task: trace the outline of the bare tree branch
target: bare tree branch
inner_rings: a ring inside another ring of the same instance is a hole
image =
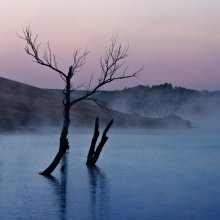
[[[66,73],[59,69],[57,64],[56,57],[53,53],[50,46],[48,41],[47,46],[44,51],[43,55],[39,54],[41,44],[38,41],[38,35],[32,36],[32,32],[30,26],[23,29],[23,34],[21,35],[17,34],[19,38],[20,38],[26,42],[25,50],[28,55],[32,57],[34,62],[53,70],[59,74],[65,83],[65,87],[63,91],[64,98],[63,99],[63,124],[60,139],[59,151],[50,165],[40,174],[45,175],[50,175],[59,163],[69,146],[68,141],[68,134],[70,122],[70,111],[72,106],[77,103],[84,100],[90,100],[94,102],[101,107],[106,109],[99,99],[92,97],[97,91],[105,85],[117,80],[118,80],[136,77],[140,71],[142,71],[143,67],[132,73],[128,73],[128,66],[125,66],[128,53],[128,46],[122,47],[122,45],[117,43],[117,37],[113,37],[110,42],[109,46],[106,50],[104,57],[101,58],[100,61],[101,72],[96,85],[91,89],[92,76],[89,82],[88,89],[85,93],[78,98],[73,99],[72,93],[75,89],[73,85],[72,79],[75,74],[81,71],[86,62],[87,55],[89,54],[88,49],[81,53],[78,49],[74,50],[73,55],[73,60],[72,65],[68,68],[68,72]],[[96,161],[104,145],[107,140],[106,134],[108,130],[114,121],[110,121],[103,134],[102,140],[97,148]]]
[[[135,77],[142,71],[143,67],[132,73],[128,73],[128,66],[125,66],[128,55],[128,46],[123,47],[122,44],[117,44],[117,36],[111,38],[110,44],[105,53],[104,57],[100,58],[100,64],[101,70],[100,75],[98,79],[98,83],[91,89],[92,76],[90,79],[89,84],[85,94],[78,98],[71,101],[71,106],[78,102],[88,98],[105,85],[117,80],[125,79]],[[23,35],[17,35],[22,39],[26,41],[25,52],[33,58],[34,58],[34,62],[47,67],[59,73],[59,74],[64,81],[67,81],[67,78],[71,79],[75,74],[81,71],[86,62],[86,57],[91,51],[85,50],[82,54],[79,49],[74,50],[73,55],[73,62],[71,67],[71,71],[66,74],[58,68],[56,57],[52,52],[49,41],[47,44],[42,57],[39,55],[40,43],[38,43],[38,35],[32,36],[32,32],[30,26],[23,29]],[[70,84],[71,89],[72,88],[71,92],[82,86],[74,88],[72,84]]]
[[[87,90],[87,93],[76,99],[71,102],[71,106],[85,99],[86,99],[95,93],[96,93],[97,90],[101,88],[105,85],[110,83],[116,80],[128,79],[129,78],[137,77],[138,73],[139,73],[143,70],[143,66],[139,69],[136,71],[131,73],[127,73],[128,69],[127,65],[119,74],[119,69],[120,71],[126,62],[125,58],[126,59],[128,55],[128,46],[122,47],[122,45],[121,44],[117,45],[117,37],[113,37],[108,48],[106,50],[104,58],[100,58],[100,63],[101,71],[100,76],[98,79],[98,83],[91,90],[89,85],[89,90]],[[90,83],[91,85],[91,81],[90,79]]]
[[[84,100],[88,100],[92,101],[100,107],[110,112],[112,110],[107,107],[107,103],[97,98],[89,97],[91,98],[87,98]]]
[[[56,56],[53,54],[52,53],[49,43],[48,41],[47,46],[47,47],[44,51],[42,58],[40,57],[39,52],[40,46],[41,44],[37,42],[38,36],[36,34],[34,38],[32,35],[31,27],[29,26],[25,28],[23,28],[23,35],[21,35],[17,34],[19,38],[27,42],[26,43],[25,49],[26,53],[32,57],[34,62],[47,67],[57,72],[61,75],[63,80],[67,79],[66,78],[66,74],[64,72],[57,68]]]
[[[81,71],[83,66],[84,66],[86,62],[86,59],[87,55],[91,52],[86,49],[82,54],[81,54],[80,50],[76,49],[78,50],[74,50],[73,55],[73,65],[72,63],[73,68],[73,72],[74,74]]]

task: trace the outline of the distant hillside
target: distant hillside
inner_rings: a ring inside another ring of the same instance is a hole
[[[131,88],[127,88],[122,90],[114,91],[101,91],[96,94],[96,98],[98,98],[104,102],[110,108],[122,112],[139,115],[146,117],[150,117],[165,118],[171,115],[180,115],[181,117],[192,116],[202,116],[210,114],[213,114],[214,111],[219,111],[220,107],[220,91],[200,91],[173,86],[174,85],[167,83],[163,83],[165,84],[150,86],[138,86]],[[78,96],[85,92],[81,91],[76,91],[73,95]],[[52,92],[60,93],[59,89]]]
[[[58,92],[51,92],[28,85],[10,80],[0,77],[0,128],[5,130],[18,129],[26,127],[36,127],[48,125],[49,126],[61,126],[62,120],[62,95]],[[72,121],[71,125],[76,126],[94,126],[95,116],[99,115],[102,122],[106,122],[112,118],[115,120],[114,126],[121,127],[125,126],[132,127],[159,128],[171,126],[186,127],[190,127],[190,123],[177,117],[172,117],[168,119],[157,119],[142,117],[138,115],[129,114],[112,111],[109,112],[91,103],[86,102],[82,102],[76,105],[75,105],[71,112],[71,117]]]

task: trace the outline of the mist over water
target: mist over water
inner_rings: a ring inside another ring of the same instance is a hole
[[[136,92],[134,97],[126,98],[118,95],[116,100],[111,101],[112,94],[108,99],[110,104],[117,110],[131,113],[133,118],[123,118],[127,126],[116,127],[116,120],[108,134],[109,139],[101,155],[96,168],[88,169],[85,164],[93,132],[93,126],[86,127],[89,118],[91,125],[97,109],[90,105],[89,112],[93,112],[91,116],[84,117],[84,126],[80,127],[83,123],[75,120],[81,113],[83,109],[88,111],[88,106],[84,103],[75,115],[71,115],[71,119],[74,126],[70,128],[69,133],[70,150],[66,155],[63,161],[66,166],[66,172],[60,172],[60,166],[55,171],[52,177],[46,178],[37,174],[48,166],[57,152],[59,144],[60,126],[51,127],[51,122],[62,118],[62,108],[59,113],[50,114],[53,102],[49,103],[53,94],[49,95],[45,102],[48,108],[38,109],[44,122],[41,127],[27,126],[26,129],[11,132],[0,133],[0,208],[1,218],[5,220],[9,219],[36,220],[42,219],[83,220],[118,220],[129,219],[141,220],[145,219],[160,220],[168,219],[173,220],[181,219],[186,220],[220,220],[220,192],[219,188],[220,182],[220,151],[219,100],[218,96],[207,99],[203,97],[194,96],[179,103],[178,97],[168,94],[154,92],[153,96],[141,100]],[[155,117],[165,119],[174,114],[192,122],[193,128],[173,126],[162,129],[157,127],[145,128],[137,128],[133,123],[141,118],[139,114],[146,117]],[[22,104],[18,102],[15,107],[26,115],[29,111],[25,112],[21,109]],[[100,131],[107,122],[100,116]],[[38,101],[45,97],[36,95]],[[47,115],[52,116],[52,121],[47,120]],[[34,106],[38,107],[37,101]],[[164,86],[170,88],[169,84]],[[22,89],[19,94],[22,96]],[[133,119],[132,123],[128,122]],[[57,106],[55,102],[53,106]]]
[[[164,83],[164,84],[152,86],[139,86],[118,91],[106,91],[100,92],[99,97],[107,102],[107,106],[115,110],[135,115],[139,115],[145,117],[165,119],[170,117],[168,116],[178,116],[182,118],[191,122],[193,127],[201,128],[200,127],[206,128],[205,127],[212,129],[215,128],[219,128],[220,116],[220,91],[200,91],[173,86],[173,85],[168,83]]]
[[[85,166],[86,158],[92,135],[91,133],[70,133],[70,151],[66,156],[67,172],[62,174],[58,168],[50,179],[38,175],[50,162],[57,151],[59,140],[59,133],[49,134],[17,134],[0,136],[0,210],[2,219],[73,219],[82,220],[91,219],[98,220],[107,219],[111,220],[132,219],[154,219],[158,220],[171,219],[181,219],[218,220],[220,216],[219,206],[220,202],[220,179],[219,168],[220,144],[219,129],[214,132],[207,129],[201,130],[196,128],[176,131],[172,130],[153,130],[135,134],[119,132],[113,127],[109,134],[109,139],[103,151],[95,169],[89,169]]]

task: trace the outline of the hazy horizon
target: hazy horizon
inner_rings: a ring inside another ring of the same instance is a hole
[[[130,43],[128,63],[131,71],[143,65],[144,69],[139,78],[121,81],[112,84],[105,88],[111,90],[138,85],[152,85],[167,82],[177,86],[201,90],[220,90],[220,42],[219,38],[220,34],[220,2],[216,0],[209,2],[202,0],[195,0],[188,2],[173,0],[164,1],[140,0],[136,1],[132,0],[106,1],[95,0],[73,1],[67,0],[63,2],[56,0],[52,2],[47,0],[32,1],[28,0],[1,0],[0,19],[1,30],[0,76],[39,87],[44,88],[63,88],[63,83],[57,74],[32,62],[31,57],[27,56],[24,51],[25,42],[19,39],[15,33],[22,33],[22,28],[30,24],[34,33],[38,33],[43,50],[45,43],[49,40],[53,51],[57,56],[58,63],[63,70],[67,70],[71,63],[72,52],[74,48],[91,49],[87,63],[81,74],[75,78],[76,83],[87,82],[90,75],[94,73],[95,79],[99,72],[99,58],[104,54],[105,48],[113,34],[118,34],[118,41],[124,44]]]
[[[120,91],[120,90],[133,88],[139,86],[149,86],[149,87],[162,85],[166,83],[170,84],[170,82],[160,82],[162,83],[157,83],[149,85],[150,84],[139,84],[127,86],[125,85],[124,87],[116,88],[112,87],[104,88],[97,91]],[[25,82],[23,82],[19,80],[14,79],[6,77],[3,77],[3,78],[14,81],[20,83],[27,84],[27,85],[36,87],[41,89],[58,90],[63,90],[63,87],[46,87],[36,86],[36,85]],[[212,92],[220,91],[220,89],[199,89],[188,87],[181,86],[177,85],[171,83],[173,87],[183,87],[181,88],[196,90],[201,92],[205,91]],[[79,89],[81,88],[75,90],[84,91],[84,89]],[[0,77],[2,77],[1,75]]]

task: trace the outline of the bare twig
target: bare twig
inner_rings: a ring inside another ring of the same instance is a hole
[[[61,75],[63,80],[66,79],[66,75],[64,72],[57,68],[56,56],[53,54],[52,53],[49,43],[48,41],[47,46],[47,47],[44,51],[44,53],[42,57],[39,55],[39,50],[41,45],[42,44],[37,42],[38,37],[37,33],[34,38],[32,35],[31,27],[29,26],[23,29],[23,35],[21,35],[17,34],[19,38],[27,42],[26,43],[25,50],[27,54],[31,56],[33,59],[33,61],[39,64],[47,67],[57,72]]]
[[[111,40],[110,44],[106,51],[104,58],[100,58],[100,63],[101,71],[99,79],[98,77],[98,82],[91,90],[91,79],[90,81],[89,88],[87,91],[87,93],[71,102],[71,106],[85,99],[87,99],[97,91],[105,85],[117,80],[127,79],[130,78],[137,77],[139,73],[143,70],[143,66],[139,69],[136,71],[131,73],[127,73],[128,71],[128,66],[126,66],[123,70],[119,72],[125,64],[126,63],[125,59],[127,58],[128,54],[128,46],[127,46],[123,48],[121,44],[117,45],[117,37],[113,37]],[[93,101],[95,100],[90,99]]]
[[[108,111],[111,111],[107,106],[106,102],[103,101],[97,98],[89,97],[91,98],[87,98],[84,100],[88,100],[92,101],[100,107]]]
[[[81,53],[78,49],[74,50],[73,55],[73,61],[67,72],[65,73],[58,68],[56,57],[51,50],[50,43],[48,42],[43,54],[42,56],[40,53],[40,48],[41,44],[38,41],[38,35],[33,36],[30,25],[23,29],[23,34],[17,36],[26,42],[25,51],[27,54],[33,58],[33,61],[54,71],[57,72],[65,83],[65,87],[63,91],[64,98],[63,99],[63,125],[60,138],[60,143],[59,150],[54,160],[42,174],[45,175],[50,175],[59,163],[61,159],[65,153],[68,147],[68,133],[70,122],[70,110],[73,105],[81,101],[85,100],[89,100],[93,101],[98,105],[105,108],[97,98],[92,97],[97,91],[105,85],[117,80],[126,79],[136,77],[138,73],[142,71],[143,67],[132,73],[128,73],[128,66],[125,66],[128,53],[128,46],[123,47],[121,44],[117,44],[117,37],[113,37],[110,42],[109,46],[106,50],[104,57],[100,59],[101,72],[97,82],[93,88],[91,88],[92,76],[90,79],[87,91],[78,98],[74,98],[70,95],[75,89],[80,87],[74,88],[72,80],[73,76],[77,73],[81,71],[86,62],[87,55],[89,54],[88,49]],[[108,130],[114,121],[110,121],[103,134],[104,134],[100,143],[97,149],[95,161],[97,160],[102,149],[104,145],[107,140],[106,134]]]

